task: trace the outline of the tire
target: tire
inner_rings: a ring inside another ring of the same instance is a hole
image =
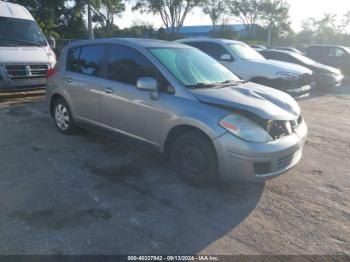
[[[67,135],[74,134],[78,131],[74,123],[73,117],[71,111],[71,110],[68,104],[63,98],[59,98],[54,102],[53,115],[54,120],[57,127],[62,133]]]
[[[191,185],[200,186],[207,186],[209,183],[218,182],[220,179],[218,168],[218,162],[215,149],[210,140],[204,135],[198,132],[191,132],[180,136],[174,142],[172,146],[170,155],[172,164],[180,176],[182,178]]]

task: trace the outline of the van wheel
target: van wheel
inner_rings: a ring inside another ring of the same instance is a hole
[[[61,98],[60,98],[55,101],[53,114],[56,125],[61,132],[65,134],[72,134],[76,133],[76,129],[70,108],[65,100]]]
[[[198,186],[203,186],[207,185],[211,182],[218,181],[219,179],[218,162],[216,152],[210,140],[202,134],[198,132],[191,132],[178,137],[173,144],[171,150],[171,161],[173,166],[177,171],[181,177],[191,184]]]

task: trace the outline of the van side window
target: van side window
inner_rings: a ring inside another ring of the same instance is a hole
[[[104,45],[90,45],[76,48],[72,48],[68,51],[67,70],[91,76],[102,76],[102,71],[104,55]]]
[[[136,86],[137,79],[143,77],[151,77],[157,80],[157,71],[151,63],[147,58],[137,51],[129,47],[121,45],[112,45],[109,52],[108,56],[107,65],[107,77],[108,79]]]

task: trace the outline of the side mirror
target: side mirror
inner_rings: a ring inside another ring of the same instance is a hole
[[[137,88],[141,90],[149,91],[153,92],[157,91],[158,87],[158,83],[157,82],[154,78],[148,77],[142,77],[137,80]]]
[[[51,37],[47,37],[49,38],[47,39],[49,44],[52,49],[55,49],[56,47],[56,42],[54,37],[50,36]]]
[[[227,62],[233,61],[233,59],[231,55],[229,54],[223,54],[220,58],[221,61],[229,61]]]

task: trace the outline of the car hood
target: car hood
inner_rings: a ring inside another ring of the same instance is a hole
[[[285,93],[271,88],[251,83],[241,85],[215,89],[216,88],[191,90],[199,101],[215,106],[227,108],[233,110],[246,111],[266,120],[281,120],[288,121],[295,120],[300,114],[300,108],[296,101],[292,97]]]
[[[0,45],[0,64],[2,63],[6,64],[7,63],[26,63],[30,62],[41,63],[48,63],[48,52],[49,52],[46,47],[1,47]]]
[[[314,71],[326,73],[339,74],[341,73],[340,70],[336,69],[336,68],[319,63],[315,63],[317,64],[311,65],[310,66]]]
[[[273,60],[252,60],[249,62],[253,63],[257,66],[268,68],[275,71],[275,73],[284,72],[292,73],[295,74],[299,75],[308,74],[312,74],[312,71],[305,67],[295,64]]]

